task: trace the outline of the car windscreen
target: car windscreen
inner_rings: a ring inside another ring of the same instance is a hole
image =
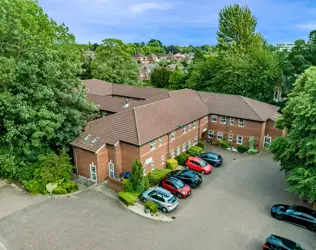
[[[184,184],[181,180],[175,179],[173,181],[172,179],[172,183],[177,187],[175,188],[183,188],[184,186]]]
[[[203,160],[202,160],[199,162],[202,167],[206,167],[208,164]]]
[[[176,199],[174,195],[173,197],[168,200],[168,203],[171,204],[175,203],[176,201]]]
[[[181,173],[181,176],[190,177],[195,177],[196,175],[197,174],[193,172],[188,170],[189,171],[183,171],[185,172]]]

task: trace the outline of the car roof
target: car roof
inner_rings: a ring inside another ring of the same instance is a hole
[[[194,156],[191,156],[187,159],[192,160],[201,161],[202,159],[198,157]]]
[[[170,191],[169,193],[169,191],[165,189],[160,187],[156,187],[154,190],[159,193],[167,197],[171,196],[172,195]]]
[[[203,154],[207,155],[208,154],[214,155],[215,156],[219,156],[219,154],[214,152],[204,152]]]
[[[280,236],[274,235],[273,234],[269,236],[268,239],[269,242],[274,244],[278,246],[284,246],[288,247],[292,249],[292,248],[300,246],[299,244],[295,242],[288,239],[284,238]],[[302,246],[301,249],[303,250]]]
[[[173,182],[177,182],[182,181],[177,178],[172,176],[167,179]]]

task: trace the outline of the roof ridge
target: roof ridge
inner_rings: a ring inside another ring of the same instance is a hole
[[[135,108],[133,108],[133,112],[135,121],[136,132],[138,143],[138,145],[142,145],[140,143],[140,139],[138,131],[138,125],[137,121],[136,112]]]
[[[166,93],[161,93],[160,95],[154,96],[144,100],[142,101],[147,101],[148,99],[158,97],[158,96],[163,95],[167,93],[168,97],[169,98],[166,98],[158,100],[148,103],[146,103],[132,108],[134,109],[146,106],[152,104],[165,100],[172,97],[170,95],[169,93],[171,92],[164,92]]]
[[[202,102],[206,108],[206,109],[210,111],[204,100],[202,98],[199,92],[195,90],[194,91],[199,97]]]
[[[244,101],[251,109],[260,119],[264,121],[264,120],[252,107],[247,101],[248,100],[244,99],[248,97],[244,97],[240,95],[238,96],[244,100]]]

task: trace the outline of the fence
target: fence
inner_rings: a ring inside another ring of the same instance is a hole
[[[112,178],[109,176],[107,180],[108,186],[109,188],[115,190],[113,191],[119,192],[123,191],[123,182],[122,182],[119,180]]]

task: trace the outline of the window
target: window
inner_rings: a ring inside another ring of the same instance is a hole
[[[152,172],[155,168],[155,162],[153,160],[151,163],[151,170]]]
[[[215,138],[214,137],[214,130],[209,130],[208,138],[209,137],[211,139]]]
[[[267,136],[265,136],[264,139],[264,147],[266,147],[270,145],[271,143],[271,137]]]
[[[90,179],[94,181],[97,181],[97,177],[96,166],[93,165],[93,162],[90,166]]]
[[[197,125],[197,122],[195,120],[193,123],[193,129],[195,129]]]
[[[244,127],[244,119],[239,119],[238,122],[238,126],[240,127]]]
[[[115,172],[114,165],[111,161],[108,165],[109,172],[109,176],[113,178],[115,177]]]
[[[242,145],[243,143],[243,137],[241,136],[237,136],[237,144]]]
[[[146,175],[147,170],[145,165],[144,167],[143,165],[143,175]]]
[[[163,138],[161,136],[159,139],[159,146],[161,146],[163,141]]]
[[[181,152],[181,147],[179,145],[177,148],[177,154],[178,156]]]
[[[233,135],[231,134],[229,134],[229,139],[227,140],[232,141],[233,141]]]
[[[152,150],[156,148],[155,147],[156,141],[154,140],[155,141],[151,141],[150,146],[151,151]]]
[[[171,140],[175,139],[176,133],[176,131],[173,131],[171,134]]]
[[[234,125],[234,118],[230,118],[230,125]]]
[[[183,129],[183,134],[187,133],[186,132],[186,126],[184,126]]]
[[[217,140],[222,140],[223,138],[223,132],[217,132]]]
[[[212,123],[213,122],[217,122],[217,115],[212,115],[211,118]]]
[[[182,147],[182,151],[185,152],[186,150],[186,143],[184,143]]]
[[[224,116],[220,116],[220,123],[225,124],[226,124],[226,117]]]
[[[165,156],[163,154],[161,157],[161,164],[163,165],[165,162]]]
[[[192,128],[192,123],[190,123],[189,126],[188,130],[190,131]]]
[[[198,142],[198,136],[195,136],[194,140],[194,144],[195,146]]]
[[[170,154],[171,158],[174,158],[175,156],[175,154],[174,149],[173,149]]]
[[[189,140],[188,143],[188,148],[191,147],[191,140]]]
[[[208,121],[208,116],[205,116],[205,121]]]

